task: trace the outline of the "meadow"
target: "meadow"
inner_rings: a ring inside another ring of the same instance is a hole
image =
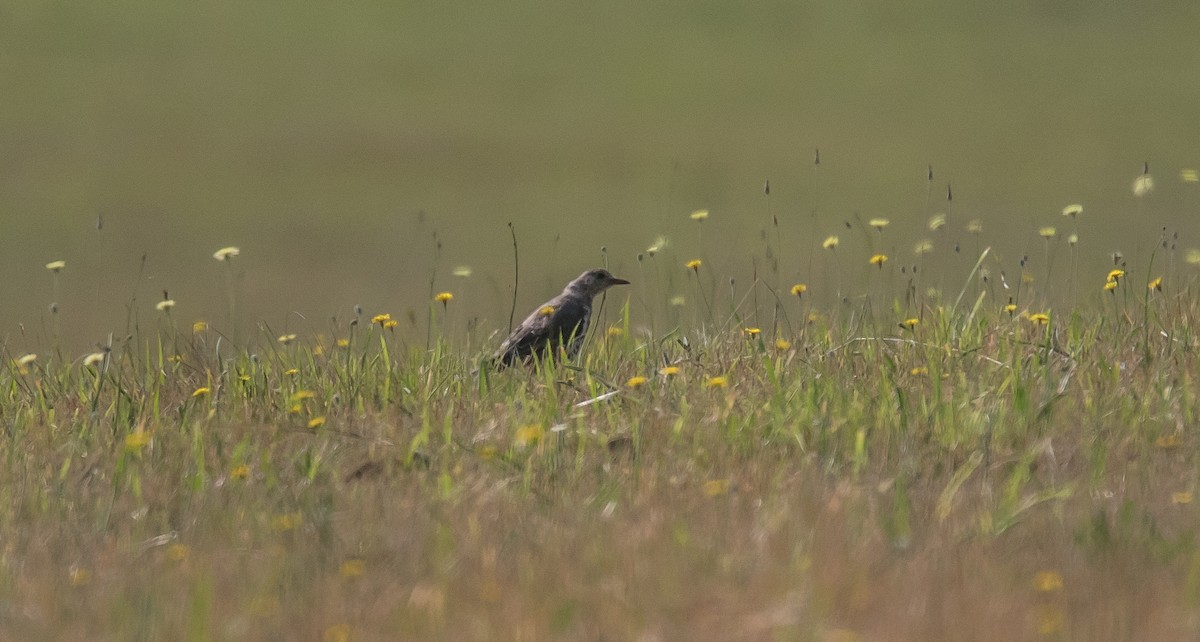
[[[834,235],[812,251],[842,272],[866,271],[858,289],[782,281],[770,233],[754,255],[761,277],[745,284],[710,273],[710,258],[641,253],[633,291],[610,290],[580,358],[495,372],[486,360],[504,330],[446,331],[463,297],[432,290],[420,333],[406,332],[389,311],[362,310],[305,332],[281,334],[266,326],[236,341],[215,321],[176,318],[172,299],[155,304],[157,318],[89,353],[7,353],[0,374],[0,494],[0,637],[7,639],[319,639],[328,641],[405,639],[1184,640],[1200,635],[1200,521],[1194,508],[1200,343],[1194,257],[1164,235],[1138,266],[1119,256],[1107,273],[1017,274],[1003,278],[978,223],[981,249],[969,261],[928,239],[901,256],[855,252]],[[1075,253],[1066,229],[1082,211],[1070,206],[1062,230],[1041,228],[1044,243]],[[232,274],[244,256],[225,247],[213,258]],[[860,231],[884,238],[891,222],[875,218]],[[691,214],[701,244],[708,211]],[[46,265],[55,279],[68,275],[69,263]],[[228,319],[236,318],[237,290],[230,284]],[[932,235],[946,229],[940,214],[928,222]],[[664,303],[641,311],[641,294]]]

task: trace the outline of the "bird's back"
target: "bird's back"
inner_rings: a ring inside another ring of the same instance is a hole
[[[591,310],[591,297],[564,292],[532,312],[501,345],[494,358],[501,364],[507,366],[519,361],[524,361],[536,354],[552,356],[563,346],[568,357],[574,356],[578,351],[588,327]]]

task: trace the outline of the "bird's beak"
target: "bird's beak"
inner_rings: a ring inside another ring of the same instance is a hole
[[[630,284],[630,281],[622,279],[616,277],[612,277],[608,281],[609,285],[619,285]]]

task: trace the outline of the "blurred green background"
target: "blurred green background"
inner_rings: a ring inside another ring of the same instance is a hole
[[[684,278],[680,260],[702,256],[714,279],[747,281],[767,217],[762,182],[771,180],[770,212],[781,220],[784,282],[806,281],[816,293],[831,276],[806,258],[825,234],[839,232],[851,274],[865,274],[866,242],[841,222],[886,215],[894,221],[882,249],[906,256],[930,213],[946,210],[945,184],[954,184],[949,240],[963,238],[966,219],[983,219],[983,240],[1015,274],[1021,254],[1042,255],[1039,225],[1069,226],[1059,213],[1067,203],[1082,202],[1080,264],[1097,291],[1111,250],[1153,246],[1161,225],[1179,229],[1181,247],[1196,239],[1197,196],[1178,171],[1200,165],[1200,6],[1193,2],[1094,3],[1082,0],[988,3],[928,2],[354,2],[0,2],[0,334],[10,352],[34,350],[56,332],[46,306],[58,299],[63,340],[80,349],[131,326],[158,323],[153,305],[168,289],[181,326],[201,317],[222,324],[228,287],[223,269],[210,255],[223,245],[241,246],[236,266],[239,322],[249,328],[261,319],[277,332],[327,328],[329,316],[349,317],[352,305],[424,321],[430,287],[455,291],[450,323],[459,332],[475,316],[481,335],[507,325],[512,263],[507,222],[515,223],[521,246],[520,308],[534,305],[586,267],[601,263],[602,245],[618,275],[637,275],[636,255],[662,233],[674,244],[659,260],[679,282],[630,291],[640,298],[665,298]],[[1148,160],[1158,189],[1139,205],[1129,187]],[[710,208],[702,249],[687,213]],[[44,264],[65,259],[57,293]],[[450,276],[463,263],[473,268],[469,280]]]

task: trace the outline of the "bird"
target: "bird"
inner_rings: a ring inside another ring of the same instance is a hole
[[[535,355],[545,358],[555,358],[561,350],[567,358],[573,358],[580,349],[589,324],[594,297],[612,286],[630,284],[628,280],[617,278],[605,269],[593,269],[584,272],[566,285],[561,293],[538,307],[525,318],[501,344],[492,359],[498,368],[510,366],[517,362],[528,363]]]

